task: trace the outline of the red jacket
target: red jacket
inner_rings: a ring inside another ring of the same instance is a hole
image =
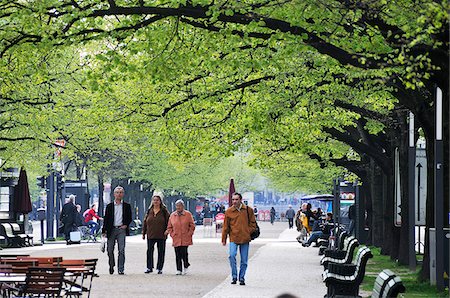
[[[191,213],[185,209],[180,216],[177,211],[173,212],[170,216],[167,229],[171,236],[173,240],[173,247],[184,246],[188,246],[193,244],[192,238],[195,228],[194,220]]]
[[[94,209],[88,209],[90,210],[86,213],[85,217],[85,221],[86,223],[93,219],[95,217],[96,219],[100,219],[100,218],[96,213]]]

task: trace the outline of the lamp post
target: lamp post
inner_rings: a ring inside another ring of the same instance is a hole
[[[55,198],[54,175],[53,169],[52,168],[49,175],[47,178],[47,186],[48,190],[47,195],[47,207],[46,218],[47,232],[47,236],[46,240],[50,241],[54,241],[55,240],[54,235],[54,206],[55,206],[54,202]]]
[[[415,240],[415,165],[416,159],[415,136],[415,130],[414,115],[411,111],[409,114],[409,136],[408,159],[408,175],[409,179],[408,188],[408,222],[403,223],[408,225],[408,233],[409,237],[408,248],[408,258],[409,268],[412,272],[416,270]],[[417,183],[421,183],[418,180]],[[418,196],[420,195],[418,192]]]
[[[436,128],[435,145],[435,162],[434,166],[435,176],[434,186],[435,192],[435,197],[434,212],[435,218],[436,260],[436,286],[439,291],[444,291],[444,245],[443,222],[444,193],[443,192],[443,172],[444,168],[443,161],[443,147],[442,132],[443,128],[442,121],[442,91],[438,86],[436,89],[436,102],[435,109],[436,114],[435,119]]]

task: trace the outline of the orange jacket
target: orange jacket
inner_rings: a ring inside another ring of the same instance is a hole
[[[180,216],[177,211],[174,212],[170,215],[167,229],[169,233],[173,240],[173,244],[171,244],[175,247],[182,246],[188,246],[193,244],[192,238],[195,228],[194,220],[191,213],[185,209]]]
[[[227,209],[225,213],[225,217],[222,232],[222,242],[226,241],[228,234],[230,238],[230,242],[235,242],[233,243],[240,244],[247,243],[251,241],[250,234],[256,230],[256,219],[253,210],[242,203],[240,211],[233,206]]]

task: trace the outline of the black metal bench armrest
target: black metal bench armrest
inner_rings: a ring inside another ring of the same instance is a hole
[[[330,273],[336,274],[344,276],[349,276],[354,274],[356,269],[356,265],[352,264],[343,264],[329,263],[328,265],[328,269],[329,273]]]

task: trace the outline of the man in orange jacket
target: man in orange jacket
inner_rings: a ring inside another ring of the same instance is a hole
[[[242,196],[239,192],[232,195],[232,206],[226,210],[222,234],[222,244],[225,246],[227,242],[227,235],[230,239],[229,252],[229,258],[232,276],[232,284],[236,284],[239,277],[239,285],[245,285],[245,274],[247,267],[248,260],[249,244],[251,240],[251,233],[256,230],[256,219],[253,210],[242,203]],[[238,247],[239,247],[241,261],[240,263],[239,276],[237,271],[236,258]]]

